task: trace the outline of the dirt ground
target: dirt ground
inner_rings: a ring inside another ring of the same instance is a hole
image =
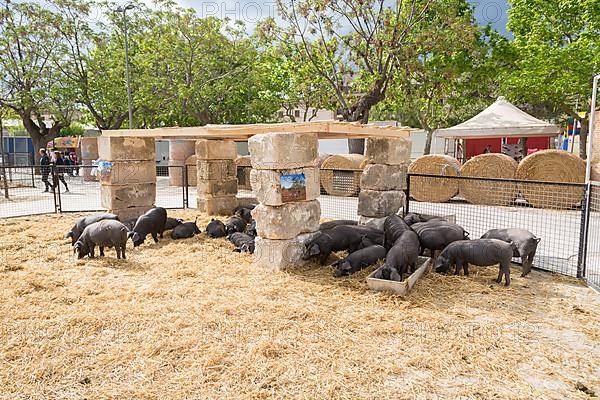
[[[600,395],[600,300],[598,294],[575,280],[536,271],[522,279],[516,266],[512,271],[512,284],[509,288],[492,283],[498,267],[472,267],[470,277],[428,274],[407,298],[368,291],[364,278],[373,268],[347,278],[334,278],[330,267],[309,266],[275,274],[254,266],[252,256],[231,252],[233,246],[223,239],[208,239],[204,234],[188,240],[151,242],[135,249],[128,247],[128,260],[116,260],[113,248],[108,250],[105,258],[73,260],[69,241],[61,239],[78,216],[65,214],[0,220],[0,399],[284,399],[585,399]],[[170,216],[195,217],[192,211],[173,211]],[[201,215],[201,229],[209,219]]]

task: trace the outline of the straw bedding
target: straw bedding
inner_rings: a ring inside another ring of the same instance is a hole
[[[499,206],[508,205],[515,199],[517,192],[516,184],[512,182],[505,182],[478,180],[461,180],[459,186],[460,192],[466,200],[474,204],[494,205]],[[499,178],[510,179],[514,179],[518,163],[511,157],[507,155],[498,153],[490,153],[476,156],[467,161],[460,169],[460,176],[469,177]]]
[[[562,150],[542,150],[529,155],[520,162],[515,175],[518,180],[533,180],[551,182],[584,183],[585,177],[586,162],[576,155]],[[520,184],[519,189],[526,200],[535,207],[560,209],[569,208],[580,203],[583,195],[583,189],[578,187],[556,186],[552,189],[548,189],[548,185]]]
[[[329,195],[336,196],[354,196],[360,191],[360,178],[365,160],[365,156],[358,154],[337,154],[329,157],[324,160],[321,165],[320,178],[322,187]]]
[[[427,275],[408,298],[367,291],[364,279],[373,267],[349,278],[334,279],[330,268],[311,266],[275,274],[253,266],[251,255],[235,253],[224,239],[208,239],[203,235],[174,243],[169,239],[128,250],[128,260],[116,260],[112,248],[105,258],[71,261],[69,244],[61,238],[76,218],[75,214],[0,220],[0,320],[0,398],[73,399],[270,399],[364,399],[501,398],[505,399],[588,398],[585,388],[600,394],[600,305],[596,294],[574,280],[533,271],[529,278],[520,278],[513,268],[513,282],[509,288],[491,283],[498,269],[471,267],[471,277]],[[171,216],[194,218],[194,212],[170,212]],[[209,218],[201,215],[200,222],[205,225]]]
[[[411,178],[411,185],[410,192],[413,198],[419,201],[434,202],[444,202],[449,200],[458,193],[458,187],[459,183],[457,179],[451,179],[420,177]],[[458,176],[460,164],[456,159],[449,156],[432,154],[419,157],[409,165],[408,172],[418,174],[432,174],[446,176]]]

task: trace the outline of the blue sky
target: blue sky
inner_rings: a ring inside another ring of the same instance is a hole
[[[227,17],[233,20],[242,19],[251,29],[262,17],[275,16],[276,10],[276,0],[177,0],[181,5],[196,8],[202,16],[214,16],[222,18]],[[506,36],[510,35],[506,30],[508,4],[508,0],[468,0],[475,8],[475,16],[477,20],[481,25],[485,25],[489,23],[502,34]]]

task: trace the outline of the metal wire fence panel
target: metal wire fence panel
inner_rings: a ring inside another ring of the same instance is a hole
[[[52,184],[52,171],[48,166],[43,175],[38,167],[28,166],[16,166],[4,167],[0,166],[0,218],[29,215],[51,213],[56,212],[56,206],[55,195],[53,191],[45,192],[46,184],[42,182],[42,178],[47,181],[49,185]]]
[[[363,170],[357,169],[340,169],[322,168],[320,171],[320,180],[321,184],[319,200],[321,204],[321,214],[322,218],[331,219],[343,219],[358,220],[358,216],[357,212],[358,206],[358,195],[360,191],[360,177]]]
[[[583,245],[586,247],[584,269],[583,274],[587,282],[598,290],[600,290],[600,182],[592,182],[589,188],[589,193],[587,223],[587,237]]]
[[[174,209],[177,208],[184,208],[187,201],[186,194],[187,193],[186,188],[187,182],[186,178],[185,166],[157,166],[156,198],[155,205],[161,207]]]
[[[534,267],[576,277],[581,263],[579,250],[582,231],[582,206],[585,184],[567,184],[481,178],[453,177],[438,177],[434,175],[412,174],[408,177],[408,211],[437,215],[454,215],[457,223],[465,228],[470,234],[471,239],[479,238],[490,229],[499,228],[518,228],[527,229],[541,239],[534,260]],[[431,190],[448,182],[458,182],[459,193],[447,202],[441,203],[414,200],[409,194],[421,177],[427,177],[429,182],[433,182]],[[467,186],[471,197],[477,199],[477,204],[467,202],[460,192]]]
[[[60,173],[57,169],[53,179],[56,184],[57,198],[59,202],[58,206],[59,210],[65,212],[94,211],[103,210],[101,203],[100,189],[101,185],[96,174],[96,167],[89,165],[80,165],[78,166],[63,167]]]

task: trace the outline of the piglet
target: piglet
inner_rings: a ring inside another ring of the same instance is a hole
[[[335,276],[337,277],[346,276],[354,273],[373,264],[379,260],[385,259],[386,255],[386,249],[380,245],[373,245],[368,247],[358,250],[350,254],[345,258],[337,261],[332,265],[336,267]]]
[[[509,287],[510,281],[510,265],[513,254],[513,248],[512,243],[508,243],[497,239],[477,239],[473,240],[462,240],[456,241],[450,244],[441,252],[436,261],[435,268],[435,272],[445,272],[455,265],[455,274],[458,275],[461,268],[464,270],[464,275],[468,276],[468,264],[483,266],[500,265],[498,278],[496,282],[501,283],[503,274],[505,279],[505,285]]]
[[[221,221],[216,219],[211,219],[211,220],[206,227],[205,230],[209,237],[214,238],[224,237],[227,235],[226,230],[225,224]]]
[[[102,214],[97,214],[80,218],[71,229],[64,237],[65,239],[70,238],[73,246],[77,242],[82,233],[86,227],[96,222],[103,220],[119,220],[117,215],[109,213],[100,213]]]
[[[177,239],[190,238],[197,234],[200,234],[201,232],[197,225],[197,219],[193,222],[185,222],[178,225],[172,230],[171,234],[171,238],[176,240]]]
[[[158,241],[158,235],[162,238],[167,218],[167,213],[165,209],[161,207],[157,207],[151,209],[141,216],[138,219],[133,229],[129,234],[135,247],[139,246],[144,242],[147,235],[151,234],[156,244]]]
[[[255,248],[255,238],[252,236],[245,233],[239,232],[234,232],[227,237],[229,241],[230,241],[236,246],[234,249],[235,252],[248,252],[253,255]]]
[[[87,255],[91,258],[94,258],[94,254],[95,246],[99,246],[100,252],[100,256],[104,256],[104,247],[114,247],[118,258],[126,259],[125,252],[126,244],[128,237],[128,230],[121,222],[114,220],[101,220],[86,227],[74,246],[74,252],[80,259]]]

